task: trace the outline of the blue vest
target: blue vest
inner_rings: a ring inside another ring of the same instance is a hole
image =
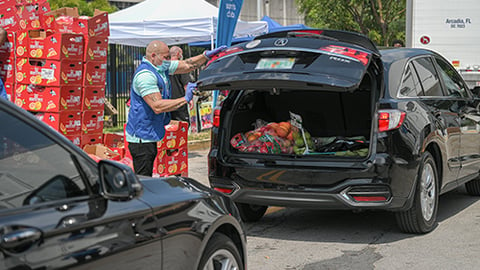
[[[161,141],[165,134],[165,126],[171,121],[170,112],[155,114],[148,104],[144,101],[142,97],[135,92],[132,83],[130,94],[131,101],[126,130],[131,135],[141,139],[155,141]],[[160,90],[162,88],[162,99],[170,99],[171,89],[166,87],[166,85],[162,78],[158,73],[158,72],[151,64],[142,61],[142,62],[135,71],[134,76],[143,70],[150,70],[157,78],[157,84]],[[168,78],[168,72],[167,70],[166,78]]]

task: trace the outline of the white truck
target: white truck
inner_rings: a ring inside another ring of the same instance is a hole
[[[423,48],[429,49],[438,52],[449,60],[452,64],[462,75],[470,87],[480,86],[480,0],[407,0],[406,23],[406,47]]]

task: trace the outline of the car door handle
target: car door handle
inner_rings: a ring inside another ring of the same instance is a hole
[[[1,241],[0,246],[5,249],[9,250],[14,249],[21,247],[25,247],[29,246],[38,240],[42,237],[42,233],[40,230],[33,228],[24,228],[20,229],[1,235]]]

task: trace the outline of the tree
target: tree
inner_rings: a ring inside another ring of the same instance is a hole
[[[95,9],[99,9],[99,10],[108,12],[109,13],[115,12],[117,9],[116,7],[109,4],[108,0],[94,0],[90,1],[82,0],[48,0],[50,6],[52,11],[53,10],[64,7],[77,7],[80,15],[93,16]]]
[[[296,0],[299,10],[305,14],[306,24],[312,27],[343,30],[360,32],[366,35],[378,45],[388,46],[391,41],[395,39],[404,39],[405,35],[405,16],[406,0]]]

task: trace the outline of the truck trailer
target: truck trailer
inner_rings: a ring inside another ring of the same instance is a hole
[[[480,85],[480,0],[407,0],[406,23],[406,46],[409,47],[430,49],[439,53],[448,59],[451,63],[462,75],[470,88]]]

